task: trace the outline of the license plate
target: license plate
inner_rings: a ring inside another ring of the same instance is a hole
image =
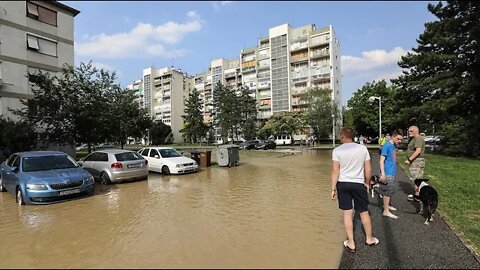
[[[141,164],[139,163],[137,164],[131,164],[127,165],[127,168],[137,168],[141,167]]]
[[[72,190],[60,191],[59,194],[60,196],[73,194],[80,193],[80,189],[74,189]]]

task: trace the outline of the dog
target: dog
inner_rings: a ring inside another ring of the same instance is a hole
[[[429,179],[424,178],[420,178],[414,180],[416,188],[420,189],[419,190],[419,195],[413,195],[414,199],[420,200],[420,208],[419,215],[426,215],[426,219],[424,223],[426,225],[433,221],[433,217],[432,217],[435,212],[438,205],[438,194],[436,190],[427,183]]]
[[[381,181],[380,182],[380,177],[377,175],[372,175],[371,179],[370,180],[370,187],[371,197],[374,198],[374,193],[376,188],[378,188],[380,184],[387,184]],[[380,196],[382,197],[381,194]]]

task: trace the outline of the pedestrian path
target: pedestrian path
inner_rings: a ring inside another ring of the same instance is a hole
[[[365,245],[365,236],[359,215],[355,213],[354,222],[354,232],[357,252],[354,254],[344,251],[339,267],[341,269],[432,269],[460,269],[480,269],[480,263],[470,250],[465,246],[456,234],[452,231],[441,217],[441,213],[434,214],[434,221],[428,225],[424,225],[424,218],[418,214],[419,207],[418,203],[407,201],[407,195],[414,193],[414,185],[403,171],[397,166],[397,179],[398,183],[396,192],[392,198],[392,205],[398,209],[393,211],[399,218],[395,220],[382,215],[382,201],[376,193],[374,198],[370,198],[369,210],[372,222],[374,236],[381,240],[377,246],[370,247]],[[378,174],[379,168],[378,162],[380,157],[376,154],[372,154],[372,161],[373,174]],[[439,205],[442,205],[442,197],[439,193]]]

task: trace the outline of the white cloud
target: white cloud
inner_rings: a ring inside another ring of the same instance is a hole
[[[402,75],[402,70],[398,67],[399,70],[394,71],[390,72],[383,73],[378,75],[373,79],[378,82],[379,81],[384,80],[387,82],[388,82],[392,79],[396,79],[397,78],[401,75]]]
[[[108,35],[103,33],[89,37],[88,41],[81,43],[75,44],[75,50],[79,55],[103,58],[117,58],[157,56],[161,57],[170,58],[173,56],[183,56],[184,50],[170,47],[177,44],[188,34],[199,31],[204,23],[195,11],[190,11],[187,15],[191,20],[184,23],[179,23],[170,21],[157,26],[146,23],[140,23],[129,32],[119,33]]]
[[[346,74],[351,74],[359,72],[367,72],[378,69],[388,66],[396,65],[403,55],[404,56],[409,52],[400,47],[396,47],[389,52],[382,50],[377,50],[367,51],[362,53],[362,57],[350,56],[342,56],[342,71]]]

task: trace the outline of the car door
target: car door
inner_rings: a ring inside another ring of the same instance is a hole
[[[155,171],[157,172],[161,172],[161,171],[162,166],[161,157],[158,151],[157,150],[152,148],[149,153],[149,168],[151,168]]]
[[[85,170],[92,174],[95,178],[98,178],[100,174],[100,172],[98,171],[96,163],[99,162],[99,157],[100,159],[99,153],[95,152],[87,156],[84,160],[82,166]]]
[[[4,180],[5,186],[7,190],[12,192],[15,191],[16,186],[18,181],[18,175],[20,168],[20,161],[21,157],[17,155],[13,155],[12,157],[7,164],[7,167],[5,175],[4,173],[5,178]]]

